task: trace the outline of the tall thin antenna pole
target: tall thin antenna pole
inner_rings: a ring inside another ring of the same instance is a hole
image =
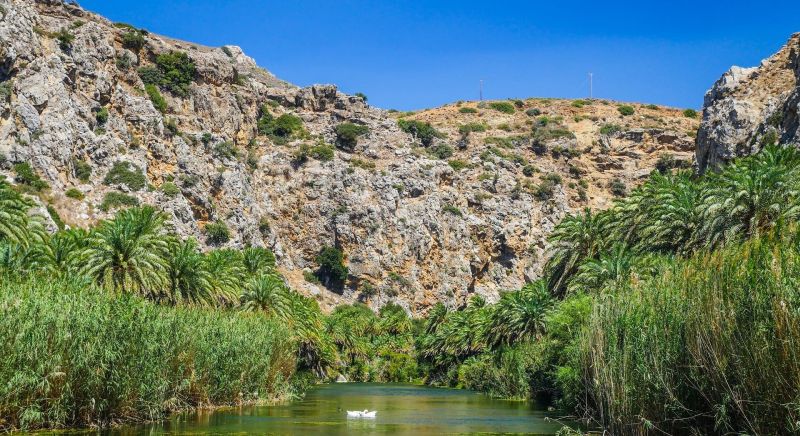
[[[588,73],[589,77],[590,89],[590,99],[593,99],[593,73],[589,72],[591,73]]]
[[[480,95],[480,100],[482,103],[483,99],[483,79],[481,79],[480,82],[480,92],[479,97]]]

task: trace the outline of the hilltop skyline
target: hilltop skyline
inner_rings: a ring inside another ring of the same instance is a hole
[[[332,5],[322,1],[305,2],[302,8],[291,2],[228,2],[222,10],[211,0],[183,2],[84,0],[82,6],[112,19],[127,22],[160,34],[214,46],[235,44],[280,78],[301,86],[317,83],[334,83],[347,93],[364,92],[375,106],[407,110],[438,106],[452,101],[479,99],[479,80],[484,79],[484,96],[489,99],[537,97],[583,98],[589,95],[588,72],[594,73],[594,96],[600,98],[699,108],[705,91],[730,65],[753,66],[779,48],[793,32],[800,30],[791,19],[800,13],[800,6],[786,1],[779,14],[685,2],[674,2],[664,6],[577,4],[567,10],[554,4],[537,5],[514,1],[499,7],[480,2],[415,2],[413,9],[400,2],[345,1]],[[734,22],[749,22],[748,26],[730,27]]]

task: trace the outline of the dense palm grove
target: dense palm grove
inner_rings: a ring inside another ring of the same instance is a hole
[[[36,215],[30,213],[32,203],[8,184],[0,183],[0,352],[11,358],[0,361],[0,377],[11,382],[0,386],[0,429],[106,424],[127,419],[154,419],[170,411],[201,405],[233,404],[289,395],[311,380],[326,380],[341,374],[353,381],[415,381],[474,389],[502,397],[539,399],[618,433],[785,433],[800,431],[800,304],[800,237],[795,224],[800,213],[800,153],[793,147],[768,146],[759,154],[733,162],[719,171],[701,177],[688,172],[654,172],[647,182],[605,212],[586,211],[566,218],[551,235],[551,255],[544,277],[491,303],[476,295],[463,307],[433,306],[424,319],[411,319],[399,305],[387,304],[377,314],[362,304],[341,306],[324,316],[315,301],[290,290],[275,269],[275,256],[264,248],[199,250],[197,242],[173,236],[163,215],[149,206],[130,208],[89,230],[69,229],[48,236]],[[126,370],[140,364],[136,378]]]

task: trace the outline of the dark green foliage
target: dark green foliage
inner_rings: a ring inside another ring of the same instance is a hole
[[[368,101],[368,98],[364,93],[358,92],[354,94],[357,97],[361,98],[365,103]]]
[[[665,154],[660,155],[655,165],[656,170],[663,174],[667,173],[673,168],[675,168],[677,164],[673,155],[668,153],[663,153]]]
[[[476,108],[468,107],[462,107],[460,108],[459,109],[459,113],[466,114],[473,114],[478,113],[478,110]]]
[[[92,168],[90,164],[83,160],[77,159],[72,160],[74,174],[80,181],[85,183],[89,181],[92,173]]]
[[[612,135],[622,130],[622,129],[619,125],[613,124],[605,124],[600,128],[600,133],[604,135]]]
[[[459,217],[462,217],[463,215],[460,209],[457,207],[451,204],[447,204],[443,206],[443,211]]]
[[[683,111],[683,115],[688,118],[696,118],[698,114],[696,110],[692,109],[687,109]]]
[[[348,268],[344,263],[344,257],[342,251],[334,247],[324,246],[315,259],[318,266],[316,274],[325,286],[335,289],[339,289],[343,286],[348,274]]]
[[[56,210],[53,206],[48,204],[46,207],[48,214],[56,225],[59,230],[64,230],[65,224]]]
[[[106,123],[109,117],[109,113],[107,109],[108,108],[102,107],[95,113],[96,120],[98,124],[102,125]]]
[[[217,144],[213,147],[213,151],[214,155],[220,158],[225,159],[232,159],[237,158],[240,152],[239,148],[234,145],[232,141],[225,141]]]
[[[70,50],[75,39],[75,35],[70,32],[65,28],[63,28],[56,32],[53,36],[59,43],[60,48],[65,51]]]
[[[624,197],[627,193],[627,188],[623,182],[619,179],[615,178],[611,182],[609,186],[611,192],[614,196],[619,197]]]
[[[123,47],[133,51],[137,52],[143,48],[146,42],[145,36],[137,30],[128,30],[122,37],[122,43]]]
[[[136,197],[116,191],[110,191],[105,195],[103,200],[99,207],[100,210],[106,212],[123,207],[131,207],[139,205],[139,201]]]
[[[13,94],[13,83],[9,80],[0,83],[0,103],[4,103],[9,102]]]
[[[619,106],[618,107],[618,112],[623,116],[629,116],[634,114],[635,110],[632,106],[628,105],[621,105]]]
[[[181,192],[180,188],[176,184],[172,182],[164,182],[160,188],[163,194],[169,198],[173,198],[180,194]]]
[[[291,114],[283,114],[277,117],[273,117],[265,106],[262,110],[262,115],[257,124],[258,131],[263,135],[270,136],[274,140],[282,143],[303,132],[303,122],[298,116]]]
[[[453,170],[458,171],[459,171],[468,167],[469,167],[469,164],[465,161],[457,159],[452,160],[448,161],[448,163]]]
[[[151,84],[147,84],[145,87],[145,92],[149,97],[154,106],[158,111],[162,113],[166,113],[168,108],[167,103],[163,96],[160,93],[158,89],[155,85]]]
[[[441,144],[441,143],[432,147],[428,150],[429,154],[441,160],[445,160],[453,156],[454,151],[453,148],[446,144]]]
[[[82,191],[76,188],[70,188],[65,191],[65,195],[66,197],[78,200],[83,200],[85,196]]]
[[[306,143],[301,144],[298,149],[293,152],[293,161],[296,165],[300,165],[306,162],[309,157],[313,158],[322,162],[327,162],[333,160],[334,156],[334,148],[324,142],[320,142],[315,145],[311,145]]]
[[[337,138],[337,145],[343,149],[352,151],[356,147],[359,137],[363,136],[370,132],[367,126],[346,122],[336,126],[335,131]]]
[[[507,102],[489,102],[489,107],[497,111],[507,114],[512,114],[516,112],[516,109],[513,103]]]
[[[38,192],[49,188],[49,186],[33,169],[30,164],[26,162],[22,162],[14,165],[13,170],[15,174],[14,180],[19,183],[29,187]]]
[[[398,122],[400,129],[407,133],[412,135],[421,142],[423,146],[430,147],[433,143],[434,139],[439,138],[444,138],[444,134],[435,129],[430,123],[413,120],[400,119]]]
[[[180,97],[185,97],[189,94],[190,85],[194,80],[196,72],[196,67],[194,62],[185,52],[173,51],[160,54],[156,57],[155,63],[156,67],[143,67],[139,69],[139,76],[146,85],[152,85],[160,87],[169,91],[173,94]]]
[[[224,221],[219,220],[207,223],[204,230],[208,243],[214,245],[224,244],[229,241],[231,236],[230,231]]]
[[[525,111],[525,113],[530,117],[536,117],[540,115],[542,113],[540,109],[536,108],[531,108]]]
[[[124,161],[116,161],[104,178],[103,183],[107,185],[124,185],[133,191],[138,191],[144,188],[147,181],[141,169],[137,165]]]
[[[459,126],[459,132],[463,135],[467,135],[473,132],[485,132],[488,127],[485,123],[480,123],[474,122]]]

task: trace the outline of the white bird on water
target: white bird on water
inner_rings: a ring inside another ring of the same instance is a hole
[[[377,413],[377,411],[369,411],[366,409],[362,411],[347,411],[347,415],[348,417],[357,418],[375,418]]]

